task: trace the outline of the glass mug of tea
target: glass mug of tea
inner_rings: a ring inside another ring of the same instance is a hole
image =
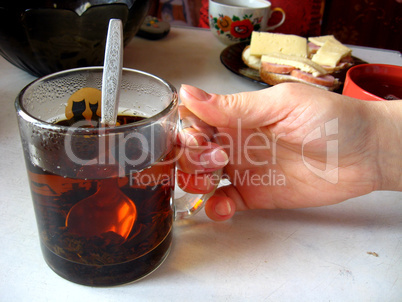
[[[130,69],[123,69],[117,125],[109,128],[99,126],[98,121],[103,67],[73,69],[56,73],[36,80],[22,90],[15,102],[21,137],[43,256],[48,265],[59,275],[76,283],[94,286],[111,286],[135,281],[154,271],[168,255],[172,239],[172,227],[174,219],[193,215],[201,208],[201,204],[212,194],[204,195],[185,194],[174,200],[176,157],[175,145],[180,124],[178,109],[178,96],[175,88],[166,81],[148,73]]]

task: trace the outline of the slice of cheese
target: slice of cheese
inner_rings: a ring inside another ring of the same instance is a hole
[[[328,39],[312,57],[312,61],[324,66],[328,66],[333,67],[337,66],[341,59],[347,56],[351,55],[352,50],[335,39]]]
[[[284,65],[293,66],[303,71],[310,73],[314,76],[318,76],[327,74],[327,71],[320,65],[310,60],[311,59],[295,56],[275,53],[264,55],[261,58],[261,62],[266,62],[276,64]]]
[[[306,58],[308,54],[307,39],[305,38],[294,35],[283,34],[279,34],[264,32],[256,32],[254,31],[251,36],[250,49],[250,55],[260,56],[272,53],[281,53],[287,55],[292,55]]]
[[[318,46],[323,46],[326,41],[329,40],[333,40],[337,41],[335,37],[332,35],[323,35],[325,36],[310,37],[309,36],[308,41]]]

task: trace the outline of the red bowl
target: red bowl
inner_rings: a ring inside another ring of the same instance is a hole
[[[343,94],[357,99],[381,101],[388,100],[402,99],[402,66],[379,64],[364,64],[360,65],[357,65],[349,69],[346,75],[343,91]]]

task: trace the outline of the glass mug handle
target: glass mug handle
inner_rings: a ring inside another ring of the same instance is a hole
[[[267,31],[269,31],[275,29],[280,26],[284,23],[286,17],[286,13],[285,12],[282,8],[278,7],[271,9],[270,18],[274,12],[280,12],[282,14],[282,18],[277,24],[270,26],[267,27]]]
[[[179,220],[188,218],[194,215],[200,211],[204,206],[205,202],[215,193],[217,186],[210,192],[205,194],[194,194],[185,192],[180,189],[176,183],[175,191],[174,206],[175,220]],[[217,177],[221,178],[222,174],[222,168],[212,173]],[[176,197],[179,193],[180,197]]]
[[[174,192],[174,214],[175,220],[180,220],[188,218],[193,216],[197,213],[203,208],[205,203],[215,192],[219,184],[214,187],[213,190],[208,193],[204,194],[196,194],[184,192],[177,184],[177,180],[176,182]],[[179,132],[186,128],[190,128],[191,124],[184,119],[179,119]],[[213,179],[217,179],[221,180],[223,169],[220,169],[213,172]],[[213,140],[219,144],[220,142],[219,137],[214,135]],[[216,133],[215,128],[212,128],[215,135]]]

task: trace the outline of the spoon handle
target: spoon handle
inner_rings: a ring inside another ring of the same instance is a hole
[[[102,93],[101,116],[101,125],[112,127],[116,125],[117,114],[119,99],[120,86],[122,74],[123,54],[123,27],[120,19],[110,19],[109,24],[105,50],[104,67],[102,81]]]

